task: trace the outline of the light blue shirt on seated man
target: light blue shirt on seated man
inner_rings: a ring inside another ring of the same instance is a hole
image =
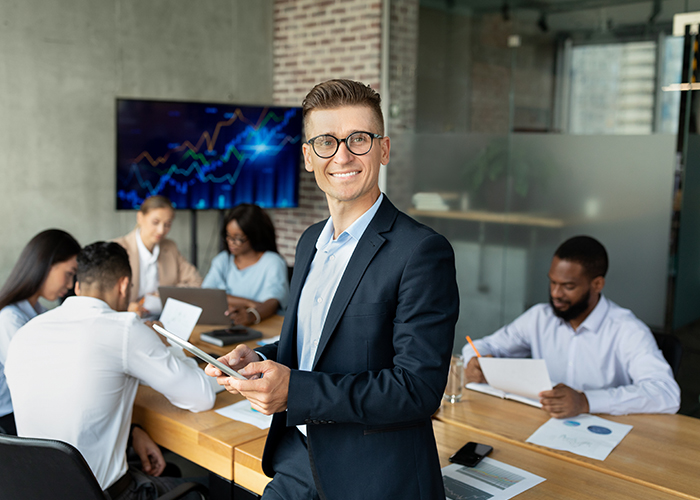
[[[604,413],[616,415],[634,413],[676,413],[680,405],[680,389],[649,328],[630,311],[619,306],[601,294],[598,304],[575,331],[568,322],[555,315],[550,304],[543,303],[534,306],[510,323],[493,334],[473,342],[480,354],[501,357],[544,359],[553,384],[562,383],[585,394],[589,404],[590,413]],[[466,361],[476,355],[468,343],[462,351]]]
[[[289,291],[287,264],[277,252],[265,251],[257,263],[240,270],[235,264],[233,255],[226,251],[221,251],[212,261],[211,267],[202,283],[202,288],[225,289],[227,294],[252,300],[258,302],[263,302],[269,299],[277,299],[282,311],[286,308]]]

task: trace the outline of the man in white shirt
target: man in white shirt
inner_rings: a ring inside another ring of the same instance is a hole
[[[626,414],[631,413],[676,413],[680,405],[680,389],[649,328],[630,311],[620,307],[602,295],[608,264],[607,251],[597,240],[587,236],[578,236],[565,241],[555,252],[549,272],[550,302],[533,306],[510,324],[491,335],[473,342],[480,354],[488,356],[545,359],[550,377],[556,385],[552,390],[540,392],[540,402],[552,417],[565,418],[584,413]],[[464,360],[469,360],[465,371],[468,382],[486,382],[473,348],[468,343],[463,350]]]
[[[214,403],[214,392],[207,377],[194,361],[174,357],[155,332],[143,324],[135,314],[126,312],[131,284],[131,272],[127,252],[117,243],[98,242],[84,248],[77,257],[78,265],[76,290],[77,296],[68,298],[62,305],[37,317],[18,330],[10,345],[5,371],[13,400],[19,436],[56,439],[70,443],[82,453],[102,488],[109,491],[112,498],[136,498],[142,489],[161,491],[175,485],[161,478],[145,478],[127,467],[126,448],[130,433],[133,403],[140,380],[162,393],[176,406],[196,412],[210,409]],[[145,471],[156,477],[162,471],[164,462],[159,450],[145,433],[135,429],[132,434],[136,451],[140,452]]]

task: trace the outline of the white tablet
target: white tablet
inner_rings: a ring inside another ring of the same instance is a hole
[[[200,349],[189,342],[184,340],[176,335],[163,328],[158,325],[153,325],[153,328],[174,343],[187,350],[202,360],[213,365],[226,374],[233,377],[243,380],[249,380],[231,368],[222,363]]]

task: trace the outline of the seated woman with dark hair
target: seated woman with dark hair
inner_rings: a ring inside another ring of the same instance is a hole
[[[277,253],[277,248],[274,227],[270,218],[260,207],[250,204],[242,204],[233,208],[226,214],[221,233],[222,245],[225,249],[214,258],[209,271],[202,284],[202,288],[212,288],[225,289],[228,295],[228,313],[234,323],[242,325],[256,324],[286,307],[289,290],[286,261]]]
[[[81,248],[78,242],[67,232],[55,228],[41,232],[32,238],[22,251],[18,260],[0,291],[0,427],[5,433],[16,434],[12,403],[4,372],[4,367],[10,342],[19,328],[47,309],[37,300],[41,297],[49,301],[54,301],[65,295],[73,288],[77,266],[76,257]]]

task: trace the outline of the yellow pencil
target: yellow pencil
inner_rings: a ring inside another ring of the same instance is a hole
[[[479,352],[472,341],[470,337],[467,334],[466,339],[474,350],[477,356],[477,357],[481,357],[480,353]]]

